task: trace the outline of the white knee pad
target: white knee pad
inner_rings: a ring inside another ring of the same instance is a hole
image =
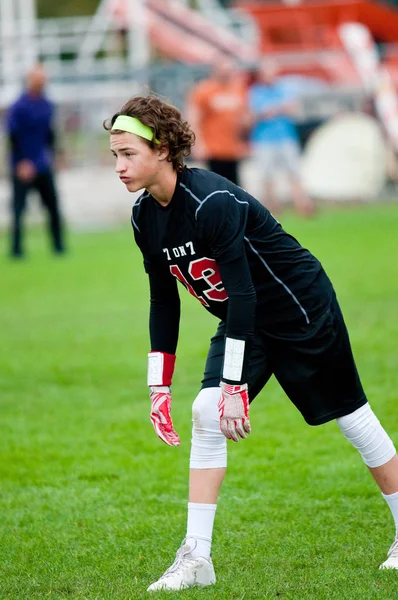
[[[206,388],[201,390],[195,400],[192,407],[192,417],[193,423],[190,462],[190,468],[196,469],[223,468],[227,466],[227,448],[226,439],[220,429],[220,424],[218,408],[218,402],[220,398],[220,387]]]
[[[381,425],[368,403],[348,415],[336,419],[338,425],[344,435],[360,453],[366,465],[372,468],[378,467],[383,465],[393,458],[396,452],[393,443]]]

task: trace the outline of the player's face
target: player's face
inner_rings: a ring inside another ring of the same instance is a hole
[[[118,134],[111,134],[110,141],[111,151],[116,159],[116,172],[123,183],[130,192],[135,192],[141,189],[151,187],[157,180],[160,165],[159,158],[159,151],[156,149],[151,149],[147,143],[140,137],[130,133],[125,132]]]

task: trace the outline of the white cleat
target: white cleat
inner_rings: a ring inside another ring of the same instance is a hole
[[[398,538],[396,538],[394,542],[390,548],[388,552],[388,557],[386,561],[381,564],[379,568],[382,569],[394,569],[398,570]]]
[[[207,559],[203,557],[194,557],[190,554],[196,545],[196,540],[192,539],[193,545],[184,540],[183,544],[178,550],[176,554],[176,558],[174,562],[159,579],[148,587],[147,592],[163,590],[181,590],[196,586],[203,587],[215,584],[216,578],[211,558]]]

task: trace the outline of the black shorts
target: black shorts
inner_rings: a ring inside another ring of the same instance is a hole
[[[262,389],[273,374],[289,398],[299,410],[308,424],[318,425],[348,414],[365,404],[367,400],[358,375],[351,348],[348,334],[337,299],[334,293],[330,305],[323,314],[315,319],[304,329],[292,329],[273,335],[262,329],[255,332],[248,371],[249,398],[251,402]],[[212,339],[206,363],[202,388],[219,386],[223,363],[225,327],[225,323],[221,321],[215,335]]]

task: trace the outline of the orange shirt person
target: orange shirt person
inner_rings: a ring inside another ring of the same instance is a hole
[[[240,160],[246,155],[247,146],[244,140],[244,125],[247,113],[246,90],[243,78],[232,62],[225,60],[215,68],[210,78],[199,82],[194,88],[189,96],[187,110],[188,118],[196,134],[196,142],[192,152],[195,159],[206,161],[209,169],[225,177],[234,183],[239,185],[239,176],[238,169]]]

